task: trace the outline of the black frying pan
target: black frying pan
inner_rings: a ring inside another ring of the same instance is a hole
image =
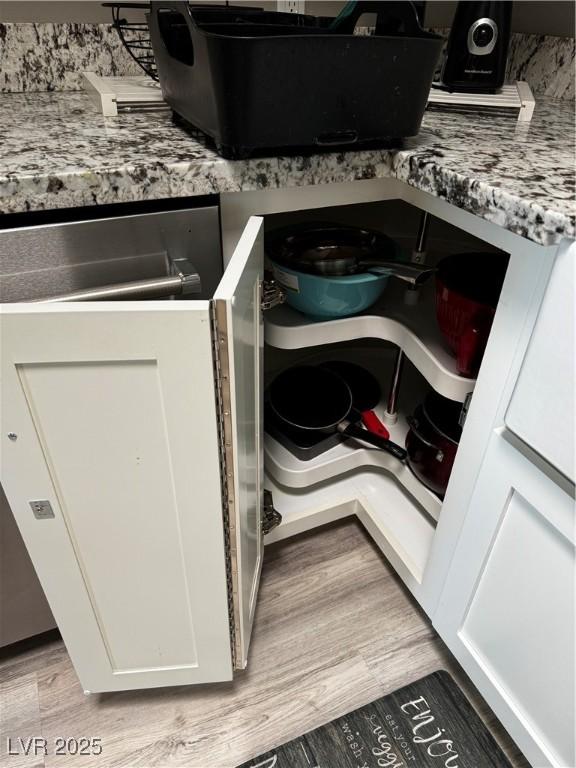
[[[347,361],[335,360],[320,364],[341,377],[347,384],[351,392],[353,403],[353,414],[359,416],[367,430],[388,440],[390,435],[388,430],[373,410],[381,400],[381,389],[375,376],[363,367]]]
[[[314,430],[328,434],[339,432],[386,451],[402,461],[406,459],[406,451],[400,446],[386,439],[371,433],[349,421],[353,400],[350,388],[340,376],[325,367],[307,366],[297,366],[286,370],[277,376],[269,387],[269,404],[276,416],[289,427],[305,430]]]

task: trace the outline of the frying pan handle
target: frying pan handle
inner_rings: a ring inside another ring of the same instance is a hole
[[[355,424],[347,422],[343,422],[338,426],[338,430],[349,436],[370,444],[376,447],[386,451],[401,461],[405,461],[407,456],[406,450],[399,445],[389,440],[369,432]]]

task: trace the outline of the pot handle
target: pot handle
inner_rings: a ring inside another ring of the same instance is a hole
[[[366,259],[359,262],[361,266],[366,268],[371,274],[386,274],[409,283],[411,286],[419,286],[423,283],[436,272],[436,268],[425,265],[393,260],[370,260]]]
[[[407,421],[410,429],[415,436],[423,445],[436,451],[435,459],[441,463],[444,458],[444,453],[441,448],[427,440],[422,434],[419,429],[419,424],[416,418],[412,417],[407,417]]]
[[[345,421],[338,424],[338,430],[346,435],[370,444],[376,447],[386,451],[402,462],[406,460],[407,455],[407,451],[399,445],[389,440],[367,431],[355,424]]]

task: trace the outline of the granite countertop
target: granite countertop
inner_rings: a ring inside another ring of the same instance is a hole
[[[575,132],[572,103],[539,99],[531,124],[517,124],[514,118],[483,115],[460,115],[436,111],[426,113],[420,135],[398,150],[369,150],[296,157],[276,157],[234,161],[223,160],[198,137],[174,125],[168,112],[124,114],[115,118],[103,118],[83,93],[1,94],[0,98],[0,213],[8,213],[185,196],[394,177],[545,246],[575,235]]]

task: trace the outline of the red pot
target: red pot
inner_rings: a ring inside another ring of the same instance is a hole
[[[406,437],[407,463],[411,470],[424,485],[442,497],[444,497],[453,465],[461,434],[459,422],[462,404],[445,398],[432,391],[426,398],[425,402],[416,409],[414,416],[409,419],[410,429]]]
[[[509,258],[506,254],[486,252],[476,253],[454,254],[445,258],[439,263],[436,278],[436,309],[437,319],[441,332],[457,359],[457,369],[460,375],[471,377],[477,374],[488,339],[493,319],[506,273]]]

